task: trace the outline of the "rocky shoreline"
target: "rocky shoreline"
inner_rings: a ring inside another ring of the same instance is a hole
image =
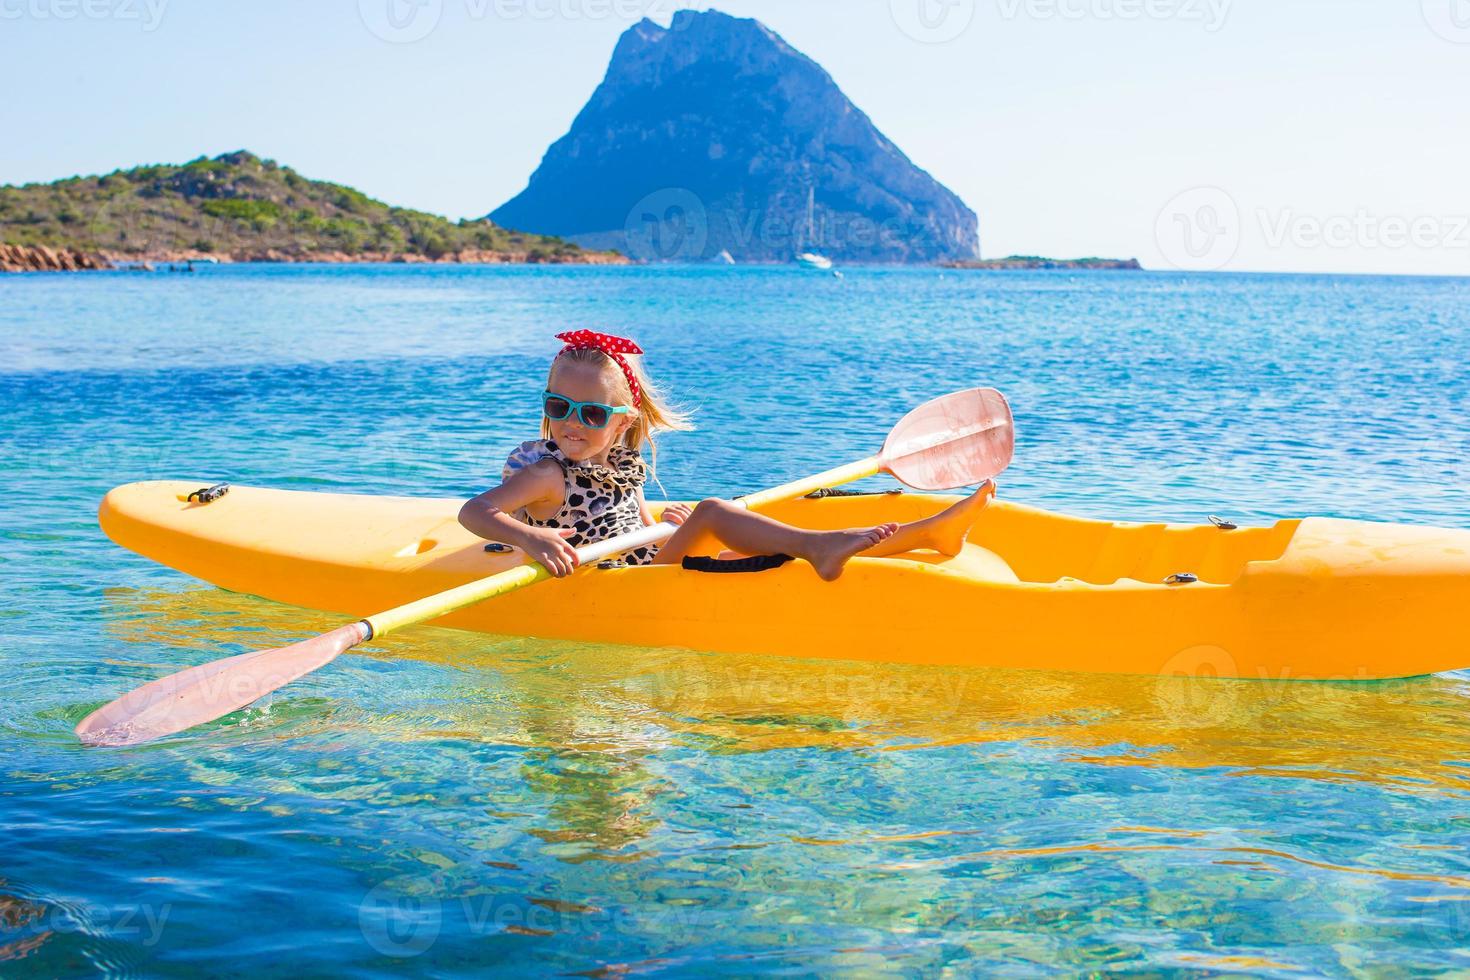
[[[0,272],[63,271],[75,271],[98,270],[113,268],[113,263],[103,256],[70,249],[54,249],[43,246],[31,246],[0,244]]]
[[[623,256],[609,253],[579,252],[558,253],[552,252],[480,250],[469,249],[446,253],[436,258],[414,253],[363,252],[352,254],[336,251],[285,252],[277,249],[228,254],[185,251],[159,253],[148,256],[148,261],[168,263],[207,262],[227,263],[260,262],[351,264],[376,263],[496,265],[501,264],[551,264],[616,265],[629,264],[630,260]],[[123,260],[123,256],[111,256],[115,262]]]
[[[274,249],[234,253],[217,253],[191,250],[157,251],[140,254],[94,253],[37,246],[0,244],[0,272],[41,272],[86,271],[125,268],[149,271],[159,266],[188,265],[192,263],[221,264],[260,262],[349,264],[354,263],[452,264],[480,265],[537,264],[621,265],[631,263],[625,256],[608,253],[578,252],[564,253],[525,251],[461,250],[434,258],[412,253],[384,253],[368,252],[352,254],[336,251],[286,252]]]

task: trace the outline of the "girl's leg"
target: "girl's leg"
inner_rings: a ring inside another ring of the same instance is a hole
[[[958,554],[970,529],[995,491],[994,483],[988,480],[972,495],[952,505],[944,511],[919,521],[901,525],[895,533],[860,553],[865,557],[883,557],[915,550],[931,550],[950,556]]]
[[[784,553],[807,560],[825,581],[838,578],[846,561],[854,555],[876,545],[897,530],[897,525],[890,523],[871,528],[836,531],[817,531],[792,527],[724,500],[708,499],[701,502],[670,539],[662,545],[654,561],[656,565],[678,563],[687,555],[717,554],[723,547],[745,554]]]

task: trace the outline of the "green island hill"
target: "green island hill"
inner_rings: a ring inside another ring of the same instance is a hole
[[[290,168],[243,150],[178,165],[145,165],[98,176],[78,176],[47,183],[0,186],[0,271],[74,270],[195,261],[549,263],[617,264],[629,261],[616,252],[586,250],[559,237],[517,232],[484,219],[452,221],[440,216],[386,204],[344,185],[305,178]]]

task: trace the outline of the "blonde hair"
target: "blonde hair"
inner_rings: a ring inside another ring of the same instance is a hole
[[[646,441],[650,449],[649,473],[656,482],[657,449],[654,437],[656,431],[690,430],[694,428],[689,414],[671,405],[666,394],[648,378],[637,355],[624,356],[637,381],[641,394],[639,403],[630,414],[632,420],[620,438],[621,444],[638,451]],[[562,360],[596,365],[612,377],[621,403],[633,406],[632,388],[622,370],[610,356],[597,348],[579,348],[557,354],[548,372],[547,388],[551,387],[551,377],[557,363]],[[551,438],[550,421],[543,415],[541,422],[541,435],[544,440]]]

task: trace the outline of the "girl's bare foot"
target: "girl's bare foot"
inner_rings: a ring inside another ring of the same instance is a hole
[[[807,554],[803,555],[813,566],[820,578],[826,581],[833,581],[840,576],[847,561],[855,555],[877,544],[893,535],[899,527],[893,522],[869,528],[817,533]]]
[[[947,556],[957,555],[962,549],[969,531],[994,493],[995,487],[993,481],[987,481],[976,492],[922,523],[922,533],[914,548],[928,548]]]

